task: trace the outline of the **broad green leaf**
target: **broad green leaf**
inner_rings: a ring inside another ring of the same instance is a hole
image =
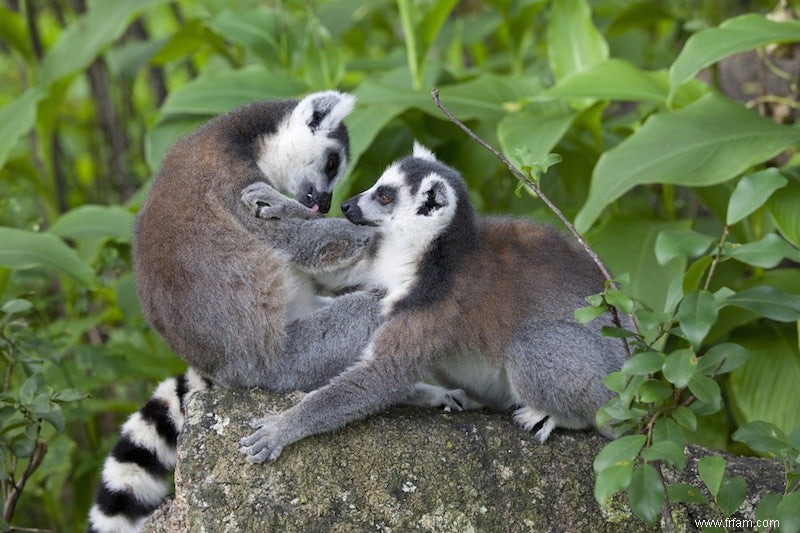
[[[458,0],[435,0],[427,11],[423,15],[419,25],[417,28],[419,36],[424,47],[421,53],[427,53],[428,48],[432,45],[448,16],[458,2]]]
[[[4,167],[10,152],[15,146],[21,137],[28,133],[34,127],[38,103],[47,95],[45,90],[38,88],[31,88],[18,98],[0,109],[0,170]]]
[[[630,463],[637,457],[646,440],[645,435],[627,435],[619,438],[606,444],[594,459],[593,466],[595,473],[601,472],[610,466],[619,465]]]
[[[679,424],[690,431],[695,431],[697,426],[697,418],[693,411],[687,407],[679,406],[671,411],[671,417]]]
[[[740,427],[733,433],[732,438],[737,441],[747,444],[752,450],[763,453],[767,453],[780,456],[791,449],[791,445],[787,436],[782,430],[773,424],[764,421],[756,420],[747,423]]]
[[[200,52],[211,48],[223,57],[228,58],[229,62],[234,62],[235,49],[228,44],[223,37],[216,33],[202,20],[194,18],[183,23],[178,30],[171,34],[158,51],[150,60],[151,65],[164,66],[170,63],[190,58]]]
[[[167,1],[165,0],[118,0],[112,1],[96,0],[90,3],[86,14],[69,24],[57,41],[46,53],[42,61],[42,84],[48,85],[61,78],[80,71],[88,66],[104,49],[122,35],[131,20],[147,8]]]
[[[585,232],[609,204],[635,186],[653,183],[663,183],[692,186],[705,186],[723,182],[770,158],[800,141],[800,129],[777,124],[720,95],[711,94],[684,108],[672,113],[656,115],[645,123],[637,132],[601,156],[594,170],[588,199],[574,221],[579,232]]]
[[[749,350],[735,343],[724,343],[715,345],[699,358],[697,371],[702,374],[710,376],[713,372],[715,376],[731,372],[743,364],[750,358],[751,354]]]
[[[673,394],[673,388],[653,378],[642,383],[637,390],[637,396],[639,400],[644,403],[657,403],[669,397]]]
[[[681,297],[699,288],[701,282],[705,275],[706,271],[713,261],[714,257],[711,255],[707,255],[692,263],[687,269],[683,277],[681,284],[682,291],[680,295]]]
[[[3,312],[7,314],[14,314],[26,311],[32,308],[33,304],[29,301],[24,299],[13,299],[4,303],[0,309]]]
[[[785,433],[789,433],[800,425],[800,411],[797,407],[797,402],[786,401],[791,398],[797,398],[797,388],[800,381],[800,355],[796,324],[780,324],[768,323],[757,327],[753,326],[738,330],[733,337],[734,341],[752,352],[752,357],[743,365],[731,372],[726,382],[728,400],[731,405],[735,419],[741,425],[751,421],[762,420],[775,425]]]
[[[603,307],[584,307],[582,308],[576,309],[573,313],[575,320],[579,323],[584,324],[589,322],[593,320],[606,312],[606,309]]]
[[[642,70],[625,60],[612,58],[590,65],[586,69],[574,72],[560,81],[546,92],[547,95],[562,98],[595,98],[605,100],[638,101],[648,101],[658,103],[666,103],[669,87],[668,82],[662,72],[655,73]]]
[[[27,31],[26,22],[21,13],[6,7],[0,7],[0,38],[17,51],[24,57],[29,60],[35,58],[31,45],[31,40]]]
[[[498,121],[511,110],[519,109],[520,102],[542,91],[540,83],[533,76],[502,76],[488,73],[484,73],[467,82],[452,85],[442,86],[440,90],[440,101],[457,117],[462,120],[476,119],[481,120]],[[539,107],[532,105],[529,110],[536,112],[540,111],[551,112],[555,116],[562,115],[562,120],[566,120],[567,109],[554,103],[547,106]],[[435,118],[445,118],[439,109],[433,108]],[[426,93],[426,104],[432,103],[430,96]]]
[[[695,374],[689,382],[688,387],[691,392],[696,398],[702,402],[708,403],[712,406],[720,406],[721,402],[721,395],[718,383],[713,379],[700,374]]]
[[[680,426],[673,419],[666,417],[662,417],[656,420],[653,430],[652,437],[654,441],[672,441],[680,444],[686,442],[683,431]]]
[[[621,371],[626,374],[635,375],[645,375],[660,371],[664,360],[663,355],[657,352],[645,352],[634,355],[624,362]]]
[[[774,287],[768,286],[757,286],[725,297],[718,302],[718,306],[734,306],[749,310],[776,321],[789,322],[800,320],[800,296],[786,293]]]
[[[633,471],[633,463],[629,461],[625,461],[620,463],[611,465],[597,473],[595,478],[594,495],[595,499],[601,506],[605,505],[615,493],[625,490],[630,483]]]
[[[559,81],[576,72],[580,72],[597,63],[606,60],[609,55],[609,48],[602,35],[593,24],[590,7],[585,0],[554,0],[550,10],[550,17],[546,35],[548,59],[554,78]]]
[[[261,58],[269,63],[275,63],[278,56],[279,46],[275,38],[279,33],[278,19],[275,10],[262,9],[227,9],[221,12],[207,22],[207,25],[230,41],[242,44],[250,49]]]
[[[697,467],[699,475],[711,494],[716,498],[720,488],[724,474],[726,462],[723,458],[718,456],[709,455],[700,458]]]
[[[65,428],[65,416],[60,406],[56,404],[51,404],[50,409],[45,412],[40,413],[39,416],[44,420],[48,422],[61,434]]]
[[[783,498],[775,507],[775,514],[771,518],[779,521],[781,531],[797,533],[796,532],[800,531],[800,492],[794,491]]]
[[[655,245],[655,254],[659,264],[663,265],[677,257],[695,257],[704,253],[716,239],[714,237],[696,232],[691,230],[665,230],[658,235]]]
[[[586,239],[614,274],[629,273],[631,277],[631,282],[628,288],[630,295],[654,309],[663,309],[670,281],[684,272],[685,259],[676,259],[662,266],[658,264],[653,250],[658,235],[665,230],[687,229],[688,221],[666,222],[638,216],[623,216],[611,218],[585,235]]]
[[[636,467],[633,473],[627,490],[628,496],[628,502],[633,513],[649,525],[654,525],[659,516],[660,509],[664,501],[665,491],[663,483],[659,474],[654,467],[648,464],[643,464]]]
[[[5,227],[0,227],[0,265],[15,270],[42,267],[50,267],[73,278],[82,284],[88,286],[93,285],[95,281],[94,274],[91,268],[78,257],[77,253],[60,239],[53,235],[28,231]]]
[[[690,292],[684,299],[679,306],[677,316],[682,331],[693,347],[698,348],[716,320],[718,315],[718,310],[713,295],[707,291],[703,290]]]
[[[663,365],[663,373],[665,378],[669,381],[677,388],[683,388],[687,386],[690,380],[698,368],[698,360],[694,352],[688,349],[684,349],[673,352],[665,359]]]
[[[766,205],[768,210],[778,229],[783,236],[790,242],[796,246],[800,247],[800,211],[797,207],[800,203],[800,181],[792,180],[789,185],[777,191],[771,196]]]
[[[517,149],[524,148],[529,150],[530,158],[534,160],[541,160],[551,151],[569,128],[575,116],[575,112],[563,108],[559,106],[530,106],[522,111],[511,113],[502,119],[498,125],[497,133],[501,148],[505,156],[510,159],[517,168],[521,168],[523,163],[518,156]]]
[[[53,401],[69,402],[76,401],[88,397],[88,393],[74,389],[65,389],[57,392],[53,397]]]
[[[772,268],[778,265],[785,257],[795,262],[800,262],[800,250],[793,247],[780,237],[773,232],[764,236],[761,240],[733,247],[725,255],[747,264],[764,268]]]
[[[771,43],[800,41],[800,22],[795,21],[779,22],[771,21],[762,16],[754,14],[747,14],[724,21],[719,27],[702,30],[691,36],[670,69],[670,83],[674,88],[693,77],[702,69],[730,55],[764,46]]]
[[[26,379],[26,380],[21,387],[19,393],[19,399],[20,403],[27,405],[33,401],[35,394],[39,386],[39,375],[33,375]]]
[[[649,447],[644,449],[641,454],[644,459],[649,462],[660,460],[666,461],[680,470],[684,468],[686,460],[683,444],[671,441],[656,441]]]
[[[667,493],[670,503],[695,503],[703,505],[707,505],[709,503],[707,499],[699,489],[691,485],[683,483],[675,483],[667,487]]]
[[[734,224],[740,221],[763,205],[775,191],[785,186],[788,181],[777,168],[769,168],[756,173],[747,175],[740,179],[730,198],[727,209],[726,224]]]
[[[84,238],[110,238],[125,242],[129,242],[131,238],[134,216],[128,211],[118,206],[84,205],[61,215],[49,229],[49,232],[63,238],[79,239]]]
[[[725,516],[730,516],[739,508],[745,499],[747,488],[744,478],[740,476],[728,477],[723,479],[716,497],[717,503],[722,510]]]

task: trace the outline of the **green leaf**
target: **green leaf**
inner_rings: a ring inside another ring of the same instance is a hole
[[[670,441],[678,443],[685,443],[686,441],[683,430],[681,428],[675,421],[667,417],[662,417],[657,420],[654,426],[652,437],[654,441]]]
[[[91,2],[85,15],[70,23],[53,46],[49,48],[42,61],[42,83],[47,86],[61,78],[84,69],[110,44],[120,37],[132,19],[147,8],[164,2],[167,0],[116,0],[112,2],[99,0]]]
[[[715,241],[714,237],[696,232],[691,230],[665,230],[658,234],[655,245],[655,253],[658,263],[662,265],[677,257],[695,257],[705,253],[708,249]]]
[[[706,271],[713,261],[713,256],[707,255],[692,263],[686,271],[683,277],[681,285],[682,291],[681,297],[682,296],[696,290],[700,285]]]
[[[497,129],[498,140],[503,153],[517,168],[521,168],[523,163],[518,156],[517,148],[528,148],[531,160],[543,160],[568,130],[575,117],[575,112],[565,108],[549,106],[530,106],[519,112],[510,113],[499,122]]]
[[[0,227],[0,265],[16,270],[40,267],[50,267],[73,278],[85,286],[91,286],[96,282],[91,268],[79,258],[76,252],[57,237],[49,234],[26,231],[12,228]]]
[[[756,173],[747,175],[740,179],[730,198],[727,210],[726,223],[730,225],[740,221],[763,205],[775,191],[785,186],[789,181],[775,168],[769,168]]]
[[[653,183],[663,183],[692,186],[705,186],[723,182],[795,145],[800,139],[800,129],[777,124],[722,96],[711,94],[676,112],[659,114],[650,119],[635,133],[601,156],[594,170],[588,199],[575,220],[576,229],[582,233],[588,229],[608,205],[634,186]]]
[[[725,460],[722,457],[709,455],[700,458],[697,467],[699,475],[713,497],[716,498],[719,492],[721,486],[726,464]]]
[[[771,21],[762,16],[754,14],[747,14],[724,21],[719,27],[699,31],[691,36],[670,69],[670,82],[673,89],[693,77],[702,69],[730,55],[764,46],[771,43],[790,42],[800,41],[800,23],[795,21],[779,22]]]
[[[669,86],[663,72],[654,73],[641,70],[625,60],[613,58],[595,63],[582,70],[574,72],[563,79],[547,91],[546,95],[564,98],[594,98],[606,100],[637,101],[647,101],[657,103],[665,103],[668,95]]]
[[[645,435],[627,435],[619,438],[606,444],[594,459],[593,466],[595,473],[599,473],[612,466],[618,466],[628,464],[632,464],[633,460],[637,457],[646,440]]]
[[[0,170],[4,167],[11,151],[20,139],[32,129],[35,123],[38,103],[48,94],[45,90],[38,88],[30,88],[23,95],[0,109]]]
[[[677,316],[682,331],[693,347],[698,348],[718,317],[718,310],[714,297],[710,292],[703,290],[690,292],[683,300],[679,306]]]
[[[134,216],[128,211],[119,206],[84,205],[67,212],[60,216],[49,229],[49,232],[63,238],[79,239],[84,238],[112,238],[122,242],[130,242],[132,234]]]
[[[753,450],[762,453],[767,453],[780,456],[792,448],[788,438],[782,430],[773,424],[763,421],[758,420],[746,423],[738,429],[732,434],[732,438],[737,441],[745,443]]]
[[[737,246],[730,249],[725,255],[747,264],[764,268],[772,268],[778,265],[784,258],[788,258],[795,262],[800,262],[800,251],[794,248],[783,239],[774,233],[769,233],[758,241]]]
[[[800,320],[800,296],[786,293],[774,287],[768,286],[757,286],[722,298],[719,303],[720,307],[733,306],[749,310],[776,321],[789,322]]]
[[[548,59],[551,70],[555,79],[559,81],[574,73],[583,71],[595,64],[608,59],[609,53],[608,45],[602,35],[593,24],[591,15],[591,9],[585,0],[555,0],[552,4],[546,38]]]
[[[671,411],[671,417],[679,424],[690,431],[695,431],[697,427],[697,419],[695,413],[687,407],[679,406]]]
[[[657,403],[673,395],[673,388],[657,380],[652,379],[644,382],[640,385],[637,391],[638,400],[644,403]]]
[[[632,313],[634,310],[635,304],[631,297],[619,290],[609,289],[605,293],[605,299],[608,304],[627,313]]]
[[[695,374],[689,382],[688,387],[692,394],[699,400],[718,408],[721,404],[721,394],[719,386],[715,380],[700,374]]]
[[[714,346],[699,358],[699,362],[697,371],[702,374],[710,376],[714,372],[718,375],[724,374],[734,370],[746,362],[750,358],[751,354],[749,350],[735,343],[723,343]]]
[[[630,483],[633,471],[633,462],[623,462],[621,463],[612,465],[602,470],[596,474],[594,492],[595,499],[601,506],[605,506],[615,493],[625,490]]]
[[[698,360],[694,352],[688,349],[676,350],[664,360],[663,367],[664,377],[677,388],[682,388],[686,387],[696,371],[698,367]]]
[[[59,433],[63,433],[65,426],[65,416],[60,406],[56,404],[51,404],[51,408],[46,412],[40,414],[41,418],[51,424]]]
[[[279,54],[280,48],[275,38],[280,33],[276,11],[262,8],[256,9],[226,9],[207,22],[208,26],[229,41],[239,43],[249,48],[263,60],[274,63]]]
[[[800,246],[800,209],[796,209],[800,202],[800,181],[792,180],[789,185],[775,192],[770,198],[767,203],[767,208],[779,231],[790,242],[796,246]]]
[[[695,503],[703,505],[708,505],[709,502],[699,489],[691,485],[683,483],[675,483],[667,487],[667,493],[670,503]]]
[[[641,454],[642,458],[649,462],[662,460],[667,462],[681,470],[684,468],[686,460],[683,443],[671,441],[656,441],[649,447],[644,449]]]
[[[39,387],[39,375],[33,375],[26,380],[21,387],[19,393],[19,402],[25,405],[29,404],[33,401],[35,394]]]
[[[13,299],[4,303],[0,310],[9,315],[24,312],[32,308],[33,304],[27,300],[23,299]]]
[[[797,398],[797,385],[800,381],[800,351],[796,324],[781,324],[769,323],[759,326],[753,326],[737,330],[732,339],[753,353],[751,358],[743,365],[731,372],[726,382],[728,399],[737,422],[742,426],[748,422],[756,420],[763,420],[775,425],[785,433],[789,433],[800,425],[800,410],[795,402],[787,401],[787,398]]]
[[[573,313],[575,319],[578,323],[583,324],[587,323],[591,321],[605,313],[606,309],[603,307],[584,307],[582,308],[576,309]]]
[[[723,479],[716,497],[717,503],[725,516],[730,516],[739,508],[745,499],[747,487],[744,479],[740,476],[728,477]]]
[[[83,399],[88,397],[88,393],[73,389],[65,389],[57,392],[53,397],[53,401],[66,402],[71,402]]]
[[[628,501],[632,511],[648,525],[654,525],[658,519],[660,509],[664,501],[665,491],[661,478],[655,468],[648,464],[643,464],[636,467],[633,472],[630,483],[627,489]]]
[[[780,530],[786,532],[795,532],[800,531],[800,492],[794,491],[783,498],[775,507],[775,514],[772,518],[779,521],[780,525]]]
[[[633,375],[645,375],[655,373],[661,369],[664,359],[662,353],[650,351],[636,354],[627,360],[626,360],[621,369],[622,373]]]

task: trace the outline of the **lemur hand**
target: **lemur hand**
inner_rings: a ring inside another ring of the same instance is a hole
[[[287,197],[265,182],[255,182],[242,190],[241,200],[258,218],[267,219],[293,218],[314,219],[319,218],[321,215],[312,211],[298,202]]]

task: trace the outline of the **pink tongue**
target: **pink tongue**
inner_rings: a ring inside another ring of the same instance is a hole
[[[313,212],[315,212],[319,211],[319,205],[315,204],[309,209]]]

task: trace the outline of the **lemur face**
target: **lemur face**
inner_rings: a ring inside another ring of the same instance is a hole
[[[353,108],[354,99],[351,95],[334,91],[327,91],[312,94],[301,100],[290,114],[283,120],[275,133],[261,138],[257,158],[258,166],[275,187],[294,197],[313,211],[327,212],[330,208],[333,187],[346,171],[349,154],[349,141],[343,120]]]
[[[387,168],[374,185],[368,190],[342,204],[342,211],[352,223],[379,227],[378,232],[388,236],[393,232],[414,233],[424,240],[426,236],[438,235],[446,228],[455,213],[456,203],[456,194],[443,174],[447,171],[453,171],[436,160],[432,153],[415,142],[413,155],[396,162]]]

